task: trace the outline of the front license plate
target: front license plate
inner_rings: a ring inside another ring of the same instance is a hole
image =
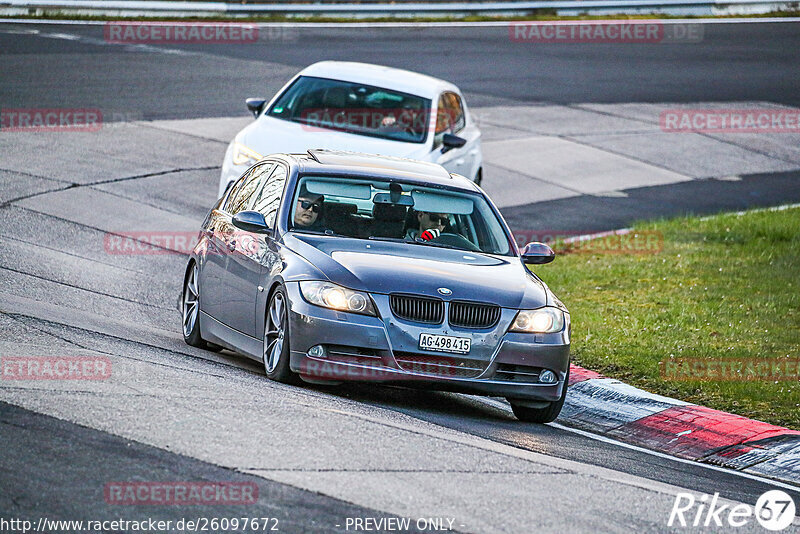
[[[465,354],[469,353],[471,345],[471,339],[467,338],[439,335],[435,334],[421,333],[419,340],[419,348],[423,350],[456,353],[461,354]]]

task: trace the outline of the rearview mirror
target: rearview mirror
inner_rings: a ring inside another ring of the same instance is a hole
[[[238,228],[249,232],[265,234],[271,234],[272,230],[268,226],[263,215],[257,211],[241,211],[233,216],[232,221],[233,225]]]
[[[246,104],[247,108],[252,112],[256,118],[262,111],[268,100],[261,98],[246,98]]]
[[[442,141],[443,147],[440,153],[445,153],[450,150],[454,148],[459,148],[464,146],[466,142],[466,139],[460,137],[449,133],[445,133]]]
[[[521,259],[524,264],[545,264],[553,261],[555,257],[555,253],[549,245],[539,242],[531,242],[526,245],[521,254]]]
[[[392,204],[404,206],[414,206],[414,201],[410,196],[406,195],[399,196],[393,200],[390,193],[378,193],[374,196],[373,201],[376,204]]]

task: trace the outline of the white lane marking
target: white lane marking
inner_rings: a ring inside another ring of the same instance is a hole
[[[254,24],[259,27],[323,28],[388,27],[395,27],[399,28],[408,27],[503,27],[512,22],[533,22],[542,23],[542,21],[528,21],[522,19],[518,20],[471,22],[352,22],[336,23],[314,22],[241,22],[249,25]],[[689,19],[640,19],[649,22],[657,22],[663,24],[685,24],[690,23],[713,24],[771,23],[785,23],[800,22],[800,17],[774,17],[770,18],[748,18],[726,19],[707,18]],[[2,18],[0,23],[29,24],[50,24],[95,26],[104,25],[111,21],[46,20],[28,19]],[[611,23],[630,20],[628,19],[592,19],[591,23]],[[577,20],[553,21],[579,23],[584,21]],[[126,20],[123,16],[119,20]]]
[[[57,39],[61,39],[73,41],[77,41],[81,40],[81,37],[76,35],[71,34],[57,33],[40,33],[41,37]]]
[[[689,465],[702,467],[706,469],[739,476],[767,484],[772,485],[797,492],[800,491],[800,487],[745,472],[677,457],[623,442],[610,438],[578,429],[565,426],[559,423],[554,422],[546,424],[557,429],[573,433],[602,442],[658,457]],[[512,413],[509,405],[495,399],[473,396],[470,397],[485,403]]]
[[[0,29],[0,33],[10,34],[15,35],[34,35],[39,33],[39,30],[35,29],[22,29],[18,30],[12,29]]]
[[[199,55],[201,53],[197,52],[142,44],[130,43],[117,43],[109,42],[103,39],[88,36],[62,33],[45,33],[38,30],[33,30],[29,33],[35,33],[45,38],[59,39],[80,42],[100,46],[118,46],[129,52],[143,52],[167,54],[185,56]],[[0,27],[0,33],[16,33],[13,31],[6,31]]]
[[[748,215],[753,213],[770,212],[784,211],[786,210],[800,208],[800,203],[795,203],[791,204],[787,204],[771,207],[754,209],[735,212],[721,213],[716,215],[701,217],[699,221],[706,221],[719,216],[731,215],[740,217]]]
[[[800,203],[794,203],[770,207],[753,209],[735,212],[725,212],[714,215],[701,217],[699,221],[706,221],[719,216],[732,215],[741,217],[753,213],[782,211],[790,209],[800,208]],[[623,228],[619,229],[604,231],[565,238],[563,242],[569,243],[585,241],[612,235],[623,235],[634,231],[633,228]],[[733,181],[725,178],[715,178],[716,180]]]
[[[669,441],[668,443],[672,443],[678,440],[682,436],[687,435],[693,432],[693,430],[687,430],[680,432],[675,435],[676,437]]]

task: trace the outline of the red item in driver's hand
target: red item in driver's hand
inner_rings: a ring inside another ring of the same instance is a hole
[[[440,230],[436,229],[429,229],[424,231],[420,234],[420,238],[424,239],[425,240],[432,240],[440,236]]]

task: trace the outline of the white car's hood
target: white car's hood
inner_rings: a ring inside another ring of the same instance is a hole
[[[309,149],[321,148],[335,150],[343,150],[377,154],[423,160],[427,160],[430,153],[427,143],[408,143],[317,128],[271,117],[261,116],[237,135],[237,141],[264,156],[276,153],[304,153]]]

